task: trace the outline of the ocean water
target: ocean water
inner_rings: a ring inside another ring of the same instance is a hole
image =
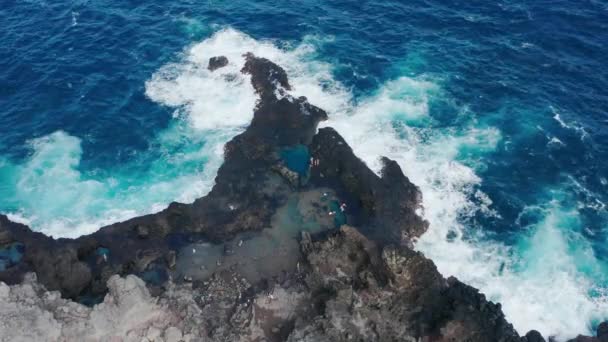
[[[590,333],[599,322],[608,318],[608,140],[608,3],[599,0],[565,1],[447,1],[432,0],[394,1],[285,1],[215,0],[167,2],[110,0],[4,0],[0,14],[0,212],[55,237],[73,237],[95,231],[99,226],[161,209],[172,201],[190,202],[208,192],[222,159],[223,144],[245,128],[252,116],[256,98],[247,77],[239,74],[244,51],[269,58],[286,68],[296,95],[304,95],[331,115],[326,125],[335,127],[369,166],[378,171],[381,155],[395,159],[423,192],[424,213],[432,225],[415,246],[433,260],[444,275],[453,275],[480,289],[492,300],[501,302],[505,313],[521,334],[533,328],[562,340],[580,333]],[[227,55],[230,65],[212,74],[206,70],[208,57]]]

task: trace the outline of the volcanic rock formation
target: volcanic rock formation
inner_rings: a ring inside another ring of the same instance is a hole
[[[293,97],[286,71],[269,60],[246,53],[242,72],[248,75],[259,98],[250,127],[226,144],[224,158],[210,193],[191,204],[173,203],[161,212],[102,227],[98,232],[75,239],[53,239],[0,215],[0,291],[0,339],[32,341],[112,340],[143,341],[544,341],[534,330],[521,338],[504,318],[500,305],[487,301],[484,295],[454,278],[444,279],[430,260],[411,249],[413,241],[425,231],[429,224],[416,214],[421,205],[421,192],[410,182],[396,162],[382,157],[383,167],[379,176],[364,164],[333,128],[317,129],[318,124],[328,118],[325,111],[309,103],[305,97]],[[607,341],[606,323],[598,329],[598,337],[580,337],[575,341]],[[217,72],[230,61],[220,56],[209,60],[209,70]]]

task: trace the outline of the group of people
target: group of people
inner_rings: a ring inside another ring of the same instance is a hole
[[[342,202],[339,207],[340,210],[343,214],[345,211],[347,206],[346,203]],[[330,211],[329,214],[331,216],[335,215],[338,212],[334,211]]]

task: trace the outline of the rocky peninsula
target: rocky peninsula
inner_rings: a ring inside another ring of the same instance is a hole
[[[429,224],[416,213],[421,209],[421,192],[403,173],[397,162],[382,157],[384,167],[378,175],[367,167],[333,128],[317,128],[329,116],[304,97],[293,97],[286,71],[271,61],[247,53],[242,73],[248,74],[259,99],[251,122],[246,130],[225,145],[225,158],[209,194],[191,204],[172,203],[163,211],[107,226],[92,234],[75,239],[53,239],[0,215],[0,341],[459,341],[546,341],[535,330],[521,337],[506,320],[499,303],[492,303],[475,289],[452,277],[445,279],[430,260],[412,249],[414,240],[426,231]],[[608,323],[602,323],[595,338],[580,336],[573,341],[608,341]],[[220,56],[210,59],[209,70],[214,71],[231,62]]]

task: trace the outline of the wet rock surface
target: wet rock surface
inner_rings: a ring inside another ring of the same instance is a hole
[[[191,204],[173,203],[161,212],[102,227],[97,233],[75,239],[53,239],[0,215],[0,340],[49,341],[91,340],[146,341],[542,341],[543,337],[533,331],[521,338],[505,319],[499,304],[487,301],[484,295],[454,278],[444,279],[430,260],[411,249],[412,244],[429,226],[416,212],[421,209],[421,193],[394,161],[382,157],[383,167],[379,176],[364,164],[333,128],[316,129],[319,123],[329,118],[323,110],[309,103],[305,97],[294,97],[285,70],[268,60],[246,53],[242,72],[248,75],[259,98],[250,127],[225,145],[225,158],[209,194]],[[607,341],[608,325],[600,325],[597,337],[579,337],[572,341]],[[229,61],[221,56],[209,60],[209,71],[225,66]]]
[[[596,336],[586,336],[580,335],[578,336],[574,339],[569,340],[568,342],[608,342],[608,322],[604,322],[600,324],[599,325],[596,332]]]
[[[311,182],[315,184],[325,184],[339,189],[361,213],[361,224],[366,227],[366,233],[373,235],[375,240],[389,242],[397,241],[407,243],[425,232],[429,224],[416,214],[416,210],[420,208],[421,194],[418,188],[405,176],[397,163],[387,158],[381,158],[383,165],[380,177],[372,171],[358,158],[354,154],[352,150],[340,135],[333,128],[321,128],[314,138],[311,147],[313,158],[317,159],[319,165],[312,168],[311,177]]]
[[[210,57],[208,65],[208,70],[213,71],[214,71],[220,68],[227,66],[229,62],[228,58],[224,56],[218,56],[214,57]]]

